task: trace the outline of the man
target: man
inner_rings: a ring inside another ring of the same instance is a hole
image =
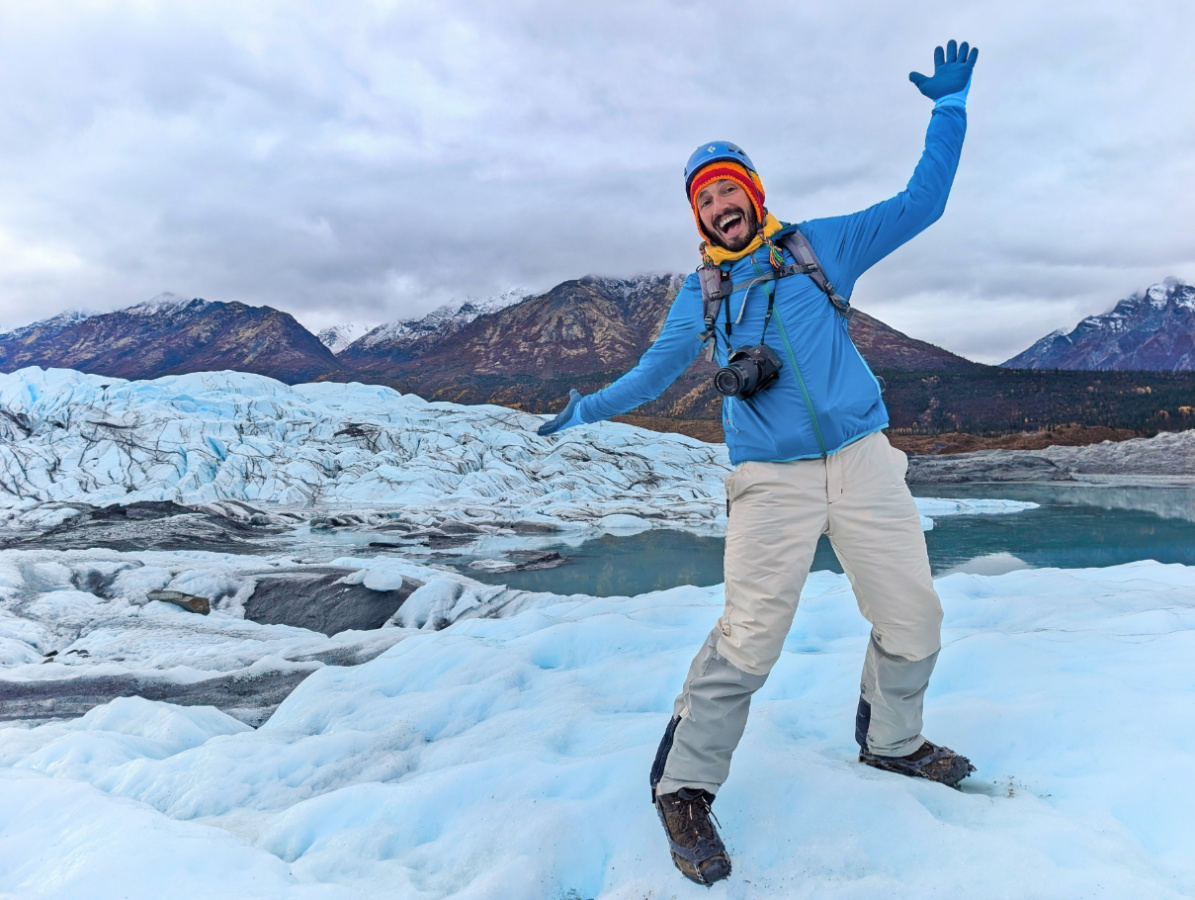
[[[940,648],[941,607],[932,582],[918,511],[903,479],[908,460],[881,433],[889,423],[880,386],[848,336],[845,302],[860,274],[941,217],[955,173],[965,132],[965,99],[978,51],[952,42],[936,49],[934,76],[911,73],[909,78],[934,104],[923,155],[905,192],[854,215],[802,222],[798,227],[820,263],[821,273],[808,266],[795,274],[794,227],[781,225],[765,208],[763,184],[746,154],[734,144],[714,141],[697,149],[686,168],[686,190],[701,234],[703,266],[679,291],[659,336],[634,370],[587,398],[574,391],[564,412],[540,429],[541,435],[623,413],[659,395],[689,365],[703,344],[711,341],[724,368],[732,349],[757,343],[772,351],[778,377],[767,385],[768,369],[739,363],[738,373],[716,383],[724,394],[723,425],[733,470],[726,480],[728,503],[724,612],[693,662],[651,770],[652,795],[678,869],[697,883],[709,884],[730,874],[730,861],[710,817],[710,805],[729,772],[730,758],[745,728],[750,700],[778,659],[821,533],[827,534],[872,630],[862,676],[855,734],[862,764],[955,786],[973,770],[966,758],[921,736],[923,697]],[[729,283],[732,292],[712,314],[702,295],[708,300],[717,284]],[[754,378],[761,383],[753,393],[738,389]]]

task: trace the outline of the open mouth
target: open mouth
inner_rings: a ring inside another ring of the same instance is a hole
[[[714,224],[718,231],[728,238],[734,238],[743,232],[745,228],[745,220],[742,213],[736,211],[723,214]]]

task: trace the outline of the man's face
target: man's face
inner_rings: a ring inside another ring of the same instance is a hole
[[[753,205],[745,190],[734,180],[722,179],[707,186],[698,193],[695,199],[697,209],[704,231],[712,242],[733,252],[742,251],[756,235],[757,223]]]

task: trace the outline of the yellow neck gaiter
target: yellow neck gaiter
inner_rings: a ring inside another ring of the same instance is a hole
[[[769,238],[782,228],[782,224],[768,211],[764,222],[763,235],[757,234],[749,244],[740,251],[732,251],[708,242],[703,242],[699,248],[703,258],[715,265],[739,260],[752,253],[763,245],[763,237]]]

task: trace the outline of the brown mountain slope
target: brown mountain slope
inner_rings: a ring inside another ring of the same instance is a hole
[[[571,387],[589,395],[633,367],[660,329],[681,279],[651,277],[628,280],[586,278],[561,284],[548,293],[478,319],[441,341],[430,335],[416,358],[388,365],[383,356],[374,363],[391,374],[377,380],[432,399],[469,403],[495,403],[537,412],[558,412]],[[864,357],[887,385],[884,394],[895,435],[959,432],[989,435],[1041,430],[1051,433],[1072,422],[1087,429],[1112,428],[1147,434],[1161,427],[1190,427],[1192,375],[1153,373],[1020,372],[973,363],[933,345],[910,337],[859,311],[851,321],[851,334]],[[719,397],[711,385],[712,365],[699,358],[661,396],[630,413],[636,423],[660,430],[679,430],[707,439],[720,439]]]
[[[588,277],[563,283],[545,293],[489,315],[482,316],[457,331],[443,336],[434,333],[413,346],[407,340],[394,347],[381,343],[365,348],[354,345],[337,356],[360,373],[391,378],[403,383],[418,383],[423,390],[477,377],[529,377],[539,379],[613,371],[632,366],[657,334],[682,279],[674,276],[652,276],[627,280]]]
[[[452,334],[429,334],[413,345],[407,337],[392,346],[351,347],[337,357],[357,369],[357,377],[378,381],[431,399],[463,403],[493,403],[536,412],[554,412],[560,408],[572,387],[586,394],[599,390],[633,367],[658,333],[684,278],[680,276],[649,276],[626,280],[590,277],[562,283],[545,294],[479,318]],[[700,357],[658,398],[633,411],[625,420],[659,430],[680,430],[703,439],[721,440],[720,399],[710,383],[715,367]],[[928,343],[911,338],[864,313],[857,311],[851,322],[851,334],[863,355],[877,372],[962,373],[982,371],[982,367]],[[897,419],[914,419],[923,412],[924,398],[912,398],[916,408],[897,411]]]
[[[857,309],[850,323],[850,334],[861,354],[873,369],[917,369],[973,370],[980,368],[978,364],[932,344],[910,337]]]
[[[557,412],[571,387],[588,394],[600,389],[633,367],[659,331],[682,280],[677,276],[649,276],[624,280],[589,277],[563,283],[548,292],[460,325],[459,317],[450,328],[396,341],[394,346],[352,347],[337,358],[290,316],[270,308],[167,298],[97,317],[71,312],[0,336],[0,372],[31,365],[69,367],[106,376],[146,378],[197,371],[227,369],[260,373],[292,384],[329,378],[385,384],[432,399],[469,403],[496,403],[537,412]],[[1036,430],[1052,433],[1072,422],[1087,429],[1114,428],[1140,434],[1195,426],[1191,403],[1195,373],[1021,371],[979,365],[896,331],[864,313],[856,313],[850,329],[860,351],[886,383],[885,397],[895,434],[945,434],[1001,435]],[[712,365],[698,358],[666,392],[631,413],[641,425],[662,430],[680,430],[706,438],[719,436],[718,397],[711,384]]]
[[[150,303],[111,313],[93,316],[66,326],[29,327],[0,337],[0,371],[13,371],[24,366],[61,367],[102,375],[131,379],[143,379],[190,372],[228,369],[265,375],[290,384],[309,382],[346,374],[336,358],[289,314],[269,308],[194,299],[188,302]]]
[[[478,319],[446,337],[431,335],[417,346],[352,348],[338,357],[354,365],[359,376],[367,376],[432,399],[469,403],[492,402],[535,411],[548,411],[560,403],[572,386],[586,393],[599,389],[635,365],[657,335],[683,281],[683,276],[645,276],[629,280],[589,277],[563,283],[544,294]],[[977,365],[928,343],[913,339],[858,311],[851,322],[851,333],[862,354],[874,368],[960,371]],[[708,380],[716,367],[700,358],[658,399],[639,410],[646,415],[717,419],[718,398]]]

